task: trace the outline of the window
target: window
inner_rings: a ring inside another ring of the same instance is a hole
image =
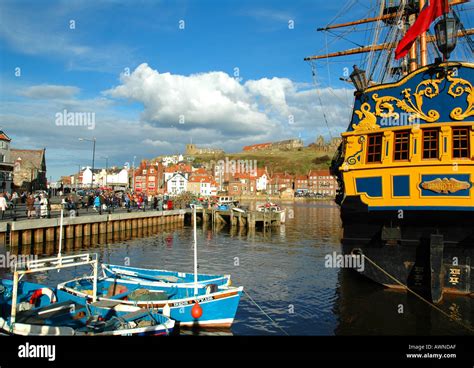
[[[382,134],[374,134],[372,135],[368,135],[367,154],[367,162],[370,163],[379,163],[381,162],[382,152]]]
[[[453,146],[453,158],[469,158],[469,128],[453,128],[452,132]]]
[[[437,159],[439,155],[438,153],[439,149],[439,131],[436,129],[427,129],[423,131],[423,159]]]
[[[393,159],[397,161],[404,160],[408,160],[409,156],[410,142],[410,133],[407,131],[402,131],[398,132],[395,132],[394,137],[394,155]]]

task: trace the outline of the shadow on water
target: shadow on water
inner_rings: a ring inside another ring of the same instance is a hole
[[[474,298],[463,296],[445,295],[442,301],[437,306],[451,317],[451,319],[410,293],[388,289],[376,284],[352,270],[343,269],[338,274],[339,284],[336,292],[337,296],[334,306],[334,312],[338,317],[338,324],[334,331],[336,335],[468,335],[472,332],[452,320],[454,319],[472,328],[474,319]]]

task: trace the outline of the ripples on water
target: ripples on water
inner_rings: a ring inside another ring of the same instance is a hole
[[[258,230],[252,232],[236,229],[225,228],[218,230],[198,228],[198,254],[199,272],[231,274],[234,285],[243,285],[245,290],[274,321],[290,335],[343,335],[466,334],[465,330],[409,295],[385,290],[350,271],[324,268],[325,255],[340,251],[341,226],[338,207],[330,202],[297,203],[281,204],[289,210],[286,224],[268,231]],[[89,251],[98,252],[102,261],[110,263],[123,264],[127,256],[132,266],[168,269],[193,272],[192,230],[188,225],[183,228],[168,228],[153,236],[95,247]],[[246,335],[270,335],[283,334],[244,294],[241,300],[232,330],[223,334]],[[447,312],[460,318],[468,323],[474,319],[471,303],[472,298],[458,297],[446,297],[441,307]],[[49,284],[53,284],[82,274],[82,269],[56,272],[34,275],[36,281]],[[404,312],[399,313],[401,304]]]

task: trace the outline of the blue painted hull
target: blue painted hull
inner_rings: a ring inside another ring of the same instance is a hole
[[[194,274],[174,271],[141,268],[117,265],[103,264],[102,268],[105,276],[110,277],[117,277],[124,279],[152,282],[160,286],[175,284],[189,287],[194,285]],[[198,274],[198,284],[201,286],[212,284],[219,286],[230,286],[230,275],[220,275]]]
[[[165,315],[185,326],[222,327],[230,327],[234,320],[243,290],[243,288],[225,287],[220,287],[217,291],[211,292],[205,287],[198,288],[198,294],[194,297],[194,288],[171,285],[165,287],[137,282],[133,280],[120,280],[108,278],[100,278],[98,284],[98,300],[113,302],[126,306],[136,306],[146,308],[155,308]],[[90,298],[91,283],[90,278],[80,278],[58,285],[58,288],[81,297]],[[192,317],[191,311],[196,302],[202,307],[202,315],[197,319]],[[148,295],[146,299],[137,298],[134,294],[138,292]]]

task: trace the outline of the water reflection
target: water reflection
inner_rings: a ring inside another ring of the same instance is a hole
[[[465,330],[416,299],[404,293],[388,291],[352,272],[325,267],[325,255],[340,251],[341,226],[338,207],[332,203],[323,201],[307,203],[281,203],[282,207],[293,212],[293,216],[287,216],[286,224],[266,230],[207,226],[198,228],[199,272],[231,274],[233,285],[243,285],[245,290],[274,321],[290,335],[385,335],[426,334],[467,334]],[[98,252],[101,261],[122,264],[129,261],[132,266],[193,271],[192,232],[190,226],[178,227],[169,224],[156,229],[142,233],[143,238],[135,238],[141,234],[119,234],[116,243],[109,238],[93,237],[89,239],[90,247],[81,247],[66,241],[65,254],[87,251]],[[282,335],[282,331],[276,326],[244,295],[239,306],[235,322],[231,330],[216,332],[220,334],[247,335]],[[473,322],[472,298],[446,296],[441,308],[466,322]],[[37,281],[53,284],[82,275],[83,269],[70,270],[34,276]],[[41,247],[36,247],[31,251],[43,255],[54,255],[57,251],[53,243]],[[0,270],[2,277],[11,277],[9,270]],[[200,332],[182,330],[181,334],[195,334]],[[401,304],[404,313],[399,313]],[[213,333],[204,330],[203,334]]]

